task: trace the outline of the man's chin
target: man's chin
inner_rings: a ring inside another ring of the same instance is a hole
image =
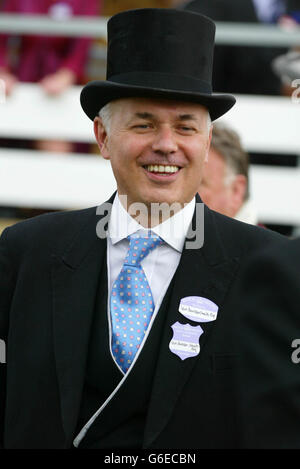
[[[146,204],[149,208],[152,204],[166,204],[170,205],[175,204],[181,204],[182,202],[182,197],[177,197],[174,189],[172,190],[163,190],[149,191],[149,193],[148,194],[145,190],[143,193],[141,202]]]
[[[165,197],[160,194],[150,195],[152,196],[146,197],[144,196],[138,200],[133,202],[127,201],[127,206],[126,208],[130,216],[132,216],[139,223],[144,226],[155,226],[165,221],[183,208],[184,208],[184,202],[178,201],[172,197]]]

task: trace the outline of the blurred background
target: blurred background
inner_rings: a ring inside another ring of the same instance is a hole
[[[199,193],[210,207],[228,215],[255,224],[259,224],[292,237],[300,234],[300,211],[297,204],[300,196],[300,0],[135,0],[0,0],[0,231],[17,221],[51,211],[78,209],[100,204],[108,198],[116,187],[109,163],[103,160],[94,142],[92,124],[82,111],[79,102],[80,89],[88,80],[105,79],[106,57],[106,23],[111,15],[127,9],[148,7],[179,8],[202,13],[212,18],[217,24],[213,83],[214,91],[234,94],[238,100],[236,106],[222,118],[218,119],[211,153],[211,163],[203,183],[199,183]],[[190,44],[191,53],[197,55],[197,44]]]

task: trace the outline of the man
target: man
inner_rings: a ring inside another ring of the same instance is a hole
[[[279,235],[238,222],[211,211],[195,196],[208,153],[211,134],[210,122],[228,111],[235,102],[232,96],[213,94],[211,88],[212,55],[215,27],[211,20],[195,13],[164,9],[141,9],[116,14],[108,23],[108,61],[107,80],[91,82],[81,91],[82,108],[94,123],[95,135],[103,157],[110,160],[119,191],[105,204],[97,208],[47,215],[26,221],[4,231],[0,246],[0,338],[7,342],[7,373],[4,428],[4,447],[9,448],[94,448],[100,449],[233,447],[238,444],[233,377],[236,362],[234,312],[226,308],[227,298],[243,258],[253,250],[281,239]],[[157,211],[157,203],[165,204]],[[197,55],[192,45],[197,43]]]
[[[299,434],[300,430],[300,384],[299,365],[300,359],[299,276],[300,238],[285,242],[286,246],[276,246],[255,255],[242,271],[235,288],[231,307],[239,311],[239,347],[241,362],[238,375],[239,389],[238,396],[242,447],[247,448],[283,449],[300,448]]]
[[[254,208],[249,199],[249,178],[248,174],[249,160],[249,156],[242,147],[240,139],[235,131],[227,127],[220,124],[214,124],[213,128],[212,137],[208,160],[204,168],[199,193],[203,202],[208,205],[208,207],[221,213],[247,223],[257,224],[257,216]]]

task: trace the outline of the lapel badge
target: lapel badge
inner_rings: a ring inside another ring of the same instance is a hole
[[[207,298],[195,296],[190,296],[181,299],[179,307],[179,312],[188,319],[197,322],[208,322],[216,320],[218,312],[218,306],[213,302]]]
[[[199,341],[200,337],[203,332],[202,328],[198,325],[199,326],[192,326],[189,324],[182,324],[177,321],[171,327],[173,331],[173,337],[169,344],[169,348],[171,352],[179,356],[183,361],[187,358],[193,357],[199,354],[200,350],[200,346]]]

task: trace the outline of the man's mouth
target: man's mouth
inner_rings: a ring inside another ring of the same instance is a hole
[[[177,166],[173,165],[145,165],[144,168],[148,171],[155,174],[169,174],[178,172],[181,169]]]

